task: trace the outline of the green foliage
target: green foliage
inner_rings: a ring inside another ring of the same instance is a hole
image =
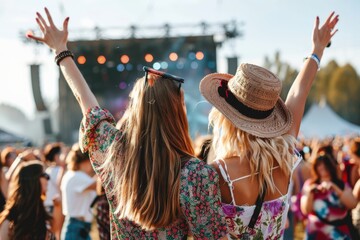
[[[321,68],[316,77],[306,102],[305,113],[313,103],[318,104],[324,97],[332,109],[341,117],[350,122],[360,125],[360,77],[354,68],[349,63],[343,66],[339,66],[336,61],[332,60],[325,66]],[[264,67],[275,73],[283,82],[283,88],[281,94],[281,98],[285,100],[288,92],[299,71],[291,67],[288,63],[281,61],[279,52],[276,52],[274,59],[272,59],[265,57]]]
[[[330,106],[341,116],[347,120],[356,124],[360,125],[360,79],[355,70],[350,64],[346,64],[345,66],[337,68],[332,74],[329,79],[329,85],[327,93],[327,99]]]

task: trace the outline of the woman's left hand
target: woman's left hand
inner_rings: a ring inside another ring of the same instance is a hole
[[[335,12],[332,12],[327,19],[323,25],[319,28],[319,23],[320,21],[318,16],[316,19],[315,26],[313,32],[313,52],[319,54],[319,50],[322,54],[322,52],[324,49],[329,43],[338,30],[339,29],[334,29],[339,20],[339,15],[334,16]]]

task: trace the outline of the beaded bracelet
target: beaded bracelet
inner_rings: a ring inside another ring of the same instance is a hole
[[[320,70],[320,60],[318,56],[315,54],[313,53],[309,56],[304,58],[306,59],[303,60],[312,59],[316,62],[316,63],[318,67],[318,70]]]
[[[58,66],[59,66],[60,62],[67,57],[72,57],[72,59],[74,59],[74,55],[71,51],[67,50],[61,52],[55,57],[55,61]]]

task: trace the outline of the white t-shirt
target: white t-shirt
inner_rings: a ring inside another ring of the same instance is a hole
[[[61,183],[62,199],[63,214],[68,217],[84,217],[85,222],[91,222],[93,218],[93,214],[90,206],[92,202],[96,196],[96,190],[89,190],[83,191],[90,185],[96,181],[85,173],[81,171],[73,171],[69,170],[64,175]]]
[[[49,174],[50,178],[49,182],[48,180],[48,185],[46,194],[46,198],[44,204],[46,207],[55,205],[53,204],[53,200],[58,194],[60,197],[60,190],[58,185],[57,187],[57,181],[60,168],[60,166],[51,166],[46,169],[46,173]]]

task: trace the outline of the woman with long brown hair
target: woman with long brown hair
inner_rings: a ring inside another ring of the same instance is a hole
[[[44,37],[28,36],[46,44],[56,53],[55,61],[60,67],[69,85],[80,105],[84,118],[81,124],[80,139],[82,150],[89,153],[90,159],[96,172],[102,181],[110,206],[111,230],[113,239],[185,239],[190,234],[196,239],[221,239],[226,233],[225,219],[221,217],[220,194],[218,187],[218,175],[215,171],[200,160],[193,158],[194,152],[189,134],[184,101],[184,94],[180,87],[184,80],[166,73],[157,71],[149,68],[144,68],[145,76],[137,80],[130,95],[130,102],[117,129],[113,116],[106,110],[100,108],[98,103],[72,58],[72,54],[67,48],[67,29],[69,18],[65,19],[62,30],[58,30],[53,23],[50,13],[45,9],[48,18],[48,22],[37,12],[37,21]]]
[[[0,215],[0,239],[4,240],[8,239],[21,240],[41,240],[56,239],[50,230],[50,222],[51,218],[46,211],[44,205],[44,199],[47,188],[47,184],[49,179],[49,175],[45,173],[43,164],[37,160],[32,160],[20,163],[10,181],[9,190],[9,197],[6,203],[5,208]]]
[[[305,182],[303,188],[303,194],[301,198],[301,210],[307,217],[305,234],[307,239],[359,239],[357,238],[351,238],[352,222],[349,211],[355,207],[357,202],[355,198],[352,194],[352,190],[350,186],[339,178],[335,162],[332,156],[322,151],[318,153],[312,163],[312,169],[313,177]]]

